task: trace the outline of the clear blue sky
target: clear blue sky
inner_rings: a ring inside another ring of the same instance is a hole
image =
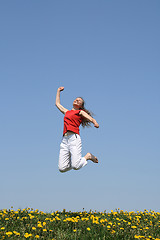
[[[15,209],[29,207],[47,212],[66,209],[72,211],[91,210],[104,211],[118,208],[129,211],[144,210],[144,209],[160,211],[160,112],[160,0],[136,0],[132,1],[124,0],[111,0],[52,1],[39,1],[1,0],[0,5],[0,144],[0,209],[14,207]],[[67,108],[71,109],[73,100],[77,97],[81,96],[85,99],[87,108],[94,112],[100,128],[80,129],[83,145],[83,154],[89,151],[96,155],[99,159],[99,165],[90,162],[87,166],[78,171],[73,171],[63,174],[58,171],[58,164],[59,146],[62,138],[63,124],[63,116],[55,106],[56,91],[59,86],[64,86],[65,89],[61,96],[61,103]]]

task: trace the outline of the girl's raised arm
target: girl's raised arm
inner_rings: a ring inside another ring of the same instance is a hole
[[[84,111],[82,109],[79,114],[83,117],[85,118],[94,124],[94,127],[99,128],[99,123],[98,125],[97,121]]]
[[[64,90],[64,87],[59,87],[57,90],[56,99],[56,103],[55,104],[58,109],[64,114],[69,110],[65,108],[60,104],[60,92]]]

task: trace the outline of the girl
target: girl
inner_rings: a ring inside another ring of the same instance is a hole
[[[64,172],[68,171],[72,169],[77,170],[85,166],[86,165],[88,160],[90,160],[95,163],[98,163],[98,161],[97,157],[96,157],[90,153],[87,153],[83,158],[81,153],[82,149],[81,139],[79,133],[79,127],[81,123],[83,127],[88,126],[92,123],[93,123],[96,128],[99,128],[99,124],[97,122],[94,118],[92,118],[91,114],[88,110],[84,108],[84,100],[80,97],[76,98],[73,103],[73,107],[70,111],[62,106],[60,103],[60,92],[64,90],[64,87],[59,87],[57,91],[56,100],[56,105],[59,110],[65,115],[64,117],[64,121],[63,138],[60,146],[59,163],[59,170],[60,172]]]

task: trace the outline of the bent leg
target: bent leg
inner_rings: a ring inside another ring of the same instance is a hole
[[[70,143],[69,147],[70,145],[71,161],[71,165],[74,170],[78,170],[86,165],[87,165],[87,160],[83,157],[82,156],[82,145],[80,136],[78,134],[76,135],[74,134],[70,139]]]
[[[68,171],[72,169],[71,164],[71,158],[68,145],[66,139],[63,138],[63,139],[60,145],[59,161],[58,168],[59,166],[59,171],[63,173],[64,172]]]

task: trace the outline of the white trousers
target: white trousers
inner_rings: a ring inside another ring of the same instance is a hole
[[[83,157],[82,156],[82,148],[81,137],[77,134],[72,133],[74,134],[70,134],[67,136],[63,136],[62,142],[61,142],[60,146],[59,161],[59,165],[58,165],[60,173],[61,172],[65,172],[71,170],[71,169],[78,170],[83,167],[87,164],[87,160]]]

